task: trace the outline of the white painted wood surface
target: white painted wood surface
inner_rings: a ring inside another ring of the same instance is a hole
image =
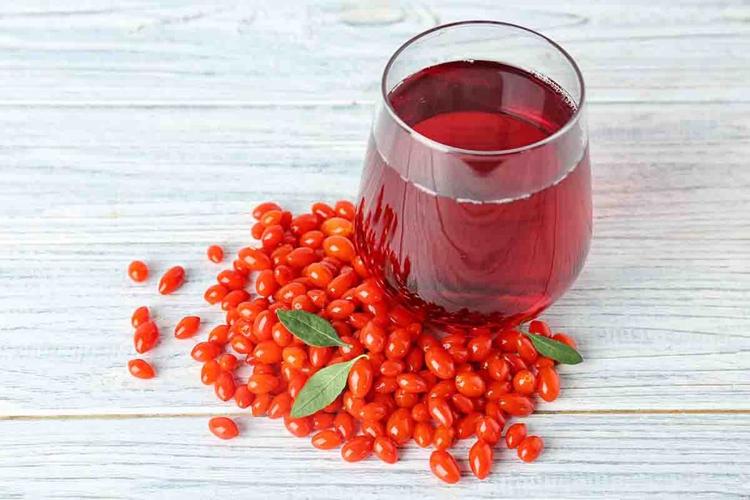
[[[206,497],[263,492],[270,497],[326,498],[445,497],[455,494],[479,498],[532,496],[540,498],[749,497],[750,397],[750,122],[750,9],[744,2],[507,2],[443,0],[435,2],[162,2],[93,0],[77,2],[0,2],[0,341],[0,497]],[[242,418],[243,436],[230,443],[216,442],[206,431],[206,415],[237,411],[221,404],[198,381],[198,367],[186,356],[192,341],[167,340],[152,354],[161,376],[149,383],[129,378],[123,364],[132,355],[128,316],[134,305],[152,304],[165,331],[188,309],[211,321],[219,317],[202,304],[200,293],[219,268],[204,260],[205,245],[219,241],[233,251],[248,241],[249,206],[271,197],[299,210],[314,200],[354,196],[380,70],[390,52],[407,37],[436,23],[465,18],[497,18],[537,27],[566,46],[582,64],[588,85],[595,200],[595,238],[587,267],[573,289],[545,315],[555,325],[577,336],[587,362],[564,370],[564,396],[532,419],[533,430],[546,438],[549,448],[538,464],[522,466],[505,451],[494,475],[484,483],[468,478],[454,488],[439,486],[427,471],[426,452],[410,449],[398,465],[388,468],[375,461],[348,465],[280,432],[279,424]],[[176,262],[187,266],[191,281],[175,296],[157,297],[153,282],[139,287],[128,282],[123,269],[134,256],[148,260],[155,275]]]

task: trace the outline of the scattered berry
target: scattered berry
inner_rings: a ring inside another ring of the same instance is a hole
[[[184,282],[185,272],[181,266],[175,266],[171,268],[161,277],[158,288],[159,293],[163,295],[170,294],[181,287]]]
[[[207,255],[210,261],[216,263],[221,263],[224,257],[224,252],[222,247],[218,245],[210,245],[207,250]]]
[[[149,363],[144,360],[135,358],[127,362],[128,369],[131,375],[137,378],[146,379],[150,379],[155,377],[155,370]]]
[[[227,417],[214,417],[209,420],[209,430],[216,436],[223,440],[231,439],[239,435],[239,431],[237,425],[233,420]]]
[[[130,262],[128,269],[128,276],[135,282],[141,282],[145,281],[148,277],[149,272],[148,267],[144,262],[137,260]]]
[[[372,277],[353,243],[356,208],[350,201],[339,201],[333,206],[321,202],[313,204],[310,211],[296,216],[274,203],[262,203],[251,212],[256,221],[250,233],[259,243],[241,249],[203,294],[205,301],[226,312],[225,321],[211,328],[206,340],[194,344],[190,355],[201,364],[200,381],[214,390],[216,397],[254,415],[282,419],[288,432],[297,437],[308,437],[313,447],[323,450],[338,448],[344,461],[356,462],[374,455],[387,464],[399,460],[399,449],[413,440],[420,447],[433,449],[428,463],[434,475],[446,483],[456,483],[461,477],[459,465],[449,450],[461,439],[475,439],[468,453],[468,467],[479,480],[489,476],[495,459],[493,449],[502,438],[507,418],[530,416],[539,400],[552,401],[560,395],[560,382],[555,361],[540,354],[528,338],[517,330],[497,331],[487,328],[447,327],[443,335],[434,336],[424,328],[423,318],[394,302]],[[293,403],[309,379],[322,368],[363,355],[351,368],[342,394],[321,410],[304,418],[291,418]],[[347,346],[318,347],[307,345],[281,324],[275,311],[280,308],[314,313],[328,321]],[[508,448],[516,448],[521,461],[536,461],[543,449],[542,438],[527,435],[526,425],[519,421],[508,428],[503,438]],[[157,344],[160,334],[145,305],[132,312],[135,351],[145,353]],[[160,278],[159,292],[166,295],[180,288],[185,278],[184,268],[175,265]],[[219,438],[230,439],[240,434],[235,421],[227,417],[214,417],[209,422],[209,430]],[[536,319],[529,324],[529,331],[575,347],[575,341],[564,333],[554,334],[547,323]],[[185,316],[175,327],[176,338],[190,338],[198,332],[202,320],[197,316]],[[128,361],[129,373],[138,378],[153,378],[154,368],[142,359]],[[146,265],[136,260],[127,271],[134,281],[143,281],[148,273]],[[224,261],[223,248],[212,244],[207,250],[208,259],[217,263]]]

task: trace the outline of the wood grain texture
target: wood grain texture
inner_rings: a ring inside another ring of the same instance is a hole
[[[205,418],[187,417],[94,420],[82,419],[60,421],[41,434],[38,421],[3,421],[0,434],[0,449],[12,467],[0,467],[0,484],[4,498],[225,498],[240,495],[251,497],[323,499],[356,497],[368,500],[387,498],[499,498],[632,499],[655,498],[748,498],[750,419],[727,415],[625,416],[534,416],[527,419],[531,432],[541,432],[545,440],[544,458],[533,464],[522,464],[511,450],[498,446],[495,472],[484,482],[468,476],[454,486],[443,485],[428,471],[428,450],[410,446],[395,465],[384,464],[375,458],[353,464],[342,462],[338,450],[323,452],[313,449],[308,440],[288,436],[281,422],[262,419],[242,421],[242,436],[229,442],[220,442],[208,432]],[[462,468],[466,469],[467,445],[455,448]]]
[[[6,202],[6,216],[0,222],[0,275],[6,291],[0,298],[0,309],[6,312],[3,363],[0,415],[63,411],[115,413],[161,408],[176,413],[214,405],[212,393],[197,382],[198,368],[186,356],[192,341],[176,342],[170,331],[183,313],[198,313],[210,324],[221,316],[201,302],[202,291],[220,268],[204,259],[208,243],[223,242],[231,252],[249,243],[249,206],[264,199],[275,199],[301,210],[315,200],[351,196],[356,190],[370,112],[369,106],[321,106],[172,108],[6,107],[0,119],[6,133],[6,171],[0,194]],[[596,218],[594,243],[585,271],[572,290],[546,313],[552,324],[579,337],[587,363],[565,369],[566,395],[548,409],[750,409],[750,275],[746,266],[750,258],[750,173],[742,167],[742,154],[747,148],[748,105],[686,104],[591,106]],[[131,379],[122,367],[132,350],[128,318],[132,308],[146,303],[156,310],[165,340],[154,356],[164,376],[147,385]],[[145,286],[131,284],[123,274],[128,261],[136,256],[150,261],[155,276],[176,262],[188,266],[189,283],[179,294],[165,298],[154,295],[154,280]]]
[[[212,1],[170,0],[156,3],[139,0],[91,0],[53,7],[40,0],[4,3],[0,10],[0,82],[4,101],[153,101],[184,102],[225,100],[275,102],[331,100],[345,102],[373,99],[386,58],[407,38],[439,23],[476,18],[505,20],[538,29],[563,44],[580,63],[587,78],[591,101],[749,101],[745,83],[750,79],[750,7],[743,1],[677,2],[658,0],[548,2],[544,0],[513,1],[475,0],[469,6],[464,0],[406,1],[385,0],[296,2],[216,0]]]
[[[741,1],[517,2],[442,0],[431,2],[372,0],[365,2],[188,1],[88,0],[67,4],[35,0],[0,3],[0,324],[0,498],[214,497],[262,491],[275,498],[443,498],[457,494],[475,498],[676,498],[748,498],[750,427],[750,150],[750,6]],[[228,411],[198,379],[199,367],[186,356],[193,342],[172,339],[173,324],[187,312],[200,314],[209,326],[221,317],[201,302],[202,291],[221,268],[206,261],[205,246],[219,241],[231,252],[249,243],[250,206],[273,198],[298,211],[318,199],[352,198],[356,189],[381,68],[390,52],[409,36],[436,23],[468,18],[497,18],[538,28],[566,46],[582,65],[588,85],[595,206],[595,237],[587,266],[572,290],[545,314],[553,325],[578,337],[586,363],[563,369],[563,397],[530,420],[533,429],[547,440],[547,453],[536,465],[523,466],[503,449],[498,471],[486,482],[467,480],[453,488],[440,487],[428,472],[425,451],[410,448],[394,468],[374,461],[344,466],[335,452],[323,454],[282,432],[280,423],[239,418],[244,436],[230,443],[218,442],[206,431],[206,416]],[[126,375],[125,362],[133,353],[128,318],[133,307],[152,305],[165,339],[152,355],[160,377],[141,382]],[[155,276],[177,262],[188,267],[188,284],[172,297],[157,296],[154,281],[136,286],[125,277],[125,265],[136,256],[148,261]]]

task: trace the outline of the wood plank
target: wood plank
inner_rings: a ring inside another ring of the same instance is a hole
[[[750,9],[742,0],[713,2],[708,9],[705,2],[633,1],[625,3],[574,1],[552,4],[542,0],[515,2],[444,0],[428,2],[371,0],[364,2],[323,1],[312,4],[300,1],[278,3],[269,0],[196,2],[184,0],[161,1],[158,7],[143,1],[90,0],[67,8],[40,0],[0,5],[0,87],[5,101],[139,102],[250,101],[276,102],[333,100],[340,102],[375,100],[381,71],[388,57],[406,39],[436,24],[479,17],[509,21],[540,30],[565,46],[581,64],[588,82],[592,102],[631,101],[747,101],[750,76],[750,28],[746,22]]]
[[[208,243],[223,242],[231,252],[248,243],[249,206],[272,197],[299,211],[315,200],[352,196],[356,191],[371,109],[367,106],[305,106],[88,108],[75,106],[5,107],[0,118],[5,135],[0,188],[0,306],[2,326],[0,415],[88,413],[215,411],[218,407],[212,393],[198,383],[198,367],[186,356],[193,341],[179,343],[168,336],[175,321],[187,312],[198,313],[212,325],[220,316],[201,302],[202,291],[219,269],[203,257]],[[750,173],[742,163],[750,150],[747,105],[593,105],[590,109],[595,180],[595,239],[587,267],[573,289],[545,314],[555,326],[577,336],[588,362],[564,369],[564,398],[543,408],[556,411],[588,409],[750,409],[750,275],[746,266],[750,258]],[[146,384],[128,377],[123,364],[133,354],[128,319],[134,306],[153,305],[166,339],[153,355],[162,376]],[[154,279],[146,287],[131,284],[123,270],[132,258],[148,259],[155,276],[176,262],[188,266],[190,281],[176,296],[160,297],[154,291]]]
[[[747,415],[581,416],[546,415],[528,418],[529,430],[544,437],[547,449],[537,463],[524,464],[509,450],[498,446],[495,472],[481,483],[467,472],[458,485],[442,485],[428,470],[429,451],[412,446],[403,451],[399,463],[389,466],[373,458],[352,465],[341,461],[338,450],[323,452],[313,449],[307,441],[288,436],[280,422],[263,419],[239,419],[244,434],[231,441],[221,442],[207,432],[206,417],[183,417],[135,419],[79,419],[54,421],[39,432],[40,422],[32,420],[0,421],[0,484],[4,498],[144,498],[229,497],[239,492],[271,498],[344,498],[353,495],[363,499],[400,497],[434,499],[463,494],[472,498],[617,498],[626,499],[692,497],[705,499],[746,498],[750,493],[746,476],[750,463],[746,452],[750,444],[750,421]],[[455,449],[463,470],[469,471],[465,460],[467,443]]]

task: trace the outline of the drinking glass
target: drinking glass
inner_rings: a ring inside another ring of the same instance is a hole
[[[383,71],[380,101],[371,132],[358,198],[355,237],[357,248],[371,274],[391,297],[439,325],[511,327],[536,316],[568,290],[584,264],[592,233],[590,172],[582,74],[573,59],[556,43],[535,31],[508,23],[489,21],[463,21],[433,28],[410,39],[395,52]]]

